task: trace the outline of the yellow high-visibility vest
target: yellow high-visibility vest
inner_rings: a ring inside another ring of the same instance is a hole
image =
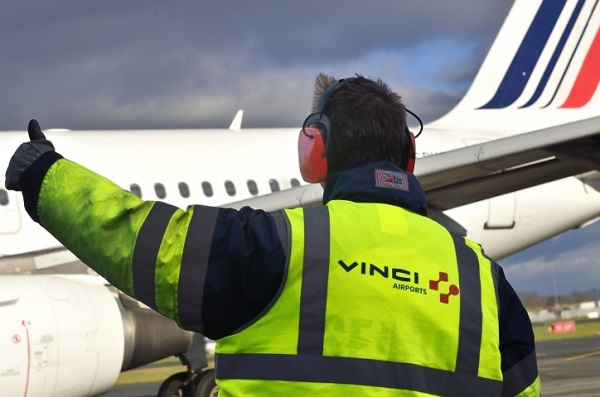
[[[333,200],[325,207],[285,210],[289,233],[287,273],[279,294],[261,316],[242,330],[217,341],[217,375],[221,396],[445,396],[500,396],[502,388],[501,359],[499,349],[498,311],[496,285],[498,267],[484,256],[477,244],[452,235],[444,228],[432,220],[391,205]]]

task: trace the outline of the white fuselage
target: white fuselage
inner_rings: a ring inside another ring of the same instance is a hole
[[[47,131],[47,138],[52,140],[58,152],[112,180],[124,188],[134,190],[136,185],[145,200],[163,200],[179,207],[195,204],[219,206],[303,184],[297,165],[297,129],[206,130],[86,131]],[[593,180],[586,183],[580,178],[572,177],[449,210],[445,213],[465,228],[469,237],[481,243],[490,257],[499,258],[509,255],[596,218],[600,215],[600,195]],[[34,224],[25,213],[20,194],[5,191],[8,195],[8,203],[0,204],[0,255],[14,255],[59,246],[58,242],[40,227]],[[496,137],[479,134],[459,134],[432,129],[417,139],[418,156],[431,155]],[[28,136],[23,132],[1,132],[0,168],[6,169],[7,162],[14,150]],[[419,173],[418,160],[415,173]],[[250,190],[254,183],[257,190]]]

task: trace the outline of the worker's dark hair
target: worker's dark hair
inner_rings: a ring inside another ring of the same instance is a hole
[[[406,111],[399,95],[395,93],[384,83],[379,79],[373,80],[358,76],[352,79],[335,90],[328,99],[323,109],[323,113],[329,118],[331,125],[331,130],[327,147],[327,165],[329,173],[349,169],[366,162],[380,159],[387,160],[401,167],[409,155],[408,145],[412,144],[406,140]],[[318,100],[324,91],[335,82],[334,78],[320,73],[315,80],[313,111],[317,108]]]

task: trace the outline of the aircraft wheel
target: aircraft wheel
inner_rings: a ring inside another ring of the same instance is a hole
[[[184,386],[184,383],[188,375],[187,372],[179,372],[181,373],[176,373],[167,378],[161,385],[157,393],[157,397],[179,397],[181,388]]]
[[[211,369],[205,372],[198,382],[195,388],[194,397],[217,397],[218,391],[218,386],[216,385],[215,378],[214,370]]]

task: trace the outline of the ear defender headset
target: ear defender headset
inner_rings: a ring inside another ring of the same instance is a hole
[[[317,183],[325,181],[327,177],[327,160],[326,156],[328,145],[330,141],[331,124],[328,118],[323,111],[329,99],[335,90],[347,83],[356,80],[356,77],[352,77],[338,80],[330,85],[323,93],[319,99],[318,105],[316,111],[308,115],[304,122],[301,130],[299,134],[298,145],[299,164],[302,177],[307,183]],[[403,147],[405,151],[401,157],[402,163],[398,165],[408,172],[413,174],[416,156],[415,138],[421,134],[423,129],[423,124],[419,117],[407,108],[406,111],[415,117],[420,122],[420,132],[415,136],[406,126]]]

